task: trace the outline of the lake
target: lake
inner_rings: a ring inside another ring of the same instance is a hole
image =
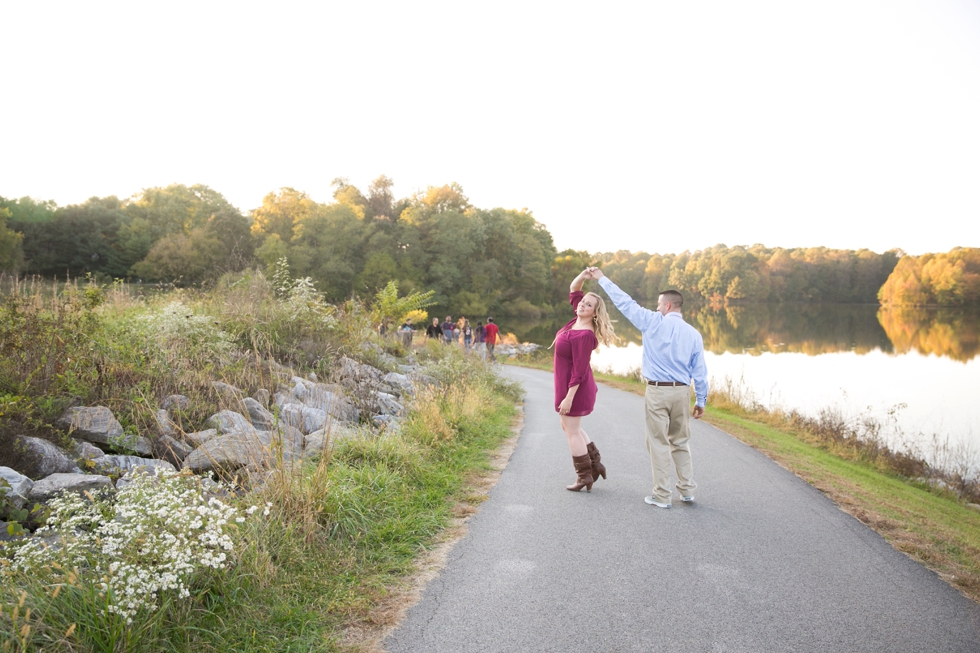
[[[914,450],[935,464],[948,466],[935,442],[946,443],[955,460],[980,461],[980,320],[976,313],[945,309],[885,309],[875,305],[796,304],[768,305],[706,306],[687,307],[684,316],[704,337],[710,384],[715,387],[726,382],[738,383],[751,399],[767,407],[794,410],[814,417],[823,409],[837,410],[852,423],[869,416],[883,425],[883,436],[892,447]],[[593,357],[593,368],[625,375],[641,366],[640,333],[614,309],[613,314],[621,346],[601,348]],[[548,346],[561,323],[527,325],[514,332],[519,339]]]

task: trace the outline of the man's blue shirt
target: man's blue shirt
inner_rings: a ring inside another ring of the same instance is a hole
[[[707,372],[704,360],[702,336],[695,328],[685,322],[680,313],[672,312],[664,316],[660,312],[647,309],[638,304],[604,275],[598,281],[619,311],[641,332],[643,348],[642,363],[642,374],[649,381],[676,381],[687,384],[694,382],[697,406],[705,407],[708,391]]]

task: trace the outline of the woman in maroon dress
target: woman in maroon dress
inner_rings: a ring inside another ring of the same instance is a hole
[[[591,278],[591,273],[587,268],[570,283],[570,301],[576,316],[559,330],[553,344],[555,349],[554,364],[555,408],[567,438],[577,476],[576,482],[566,488],[576,492],[584,487],[589,491],[600,475],[606,479],[606,471],[597,448],[581,428],[581,419],[593,411],[597,389],[590,365],[591,353],[601,344],[612,345],[615,335],[602,299],[594,293],[583,294],[582,288],[586,279]]]

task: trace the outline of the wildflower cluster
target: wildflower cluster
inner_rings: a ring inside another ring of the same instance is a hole
[[[181,599],[189,596],[188,583],[193,573],[204,568],[221,569],[227,565],[234,548],[231,522],[236,520],[236,509],[216,498],[205,496],[197,478],[165,471],[158,475],[140,474],[116,494],[85,498],[76,494],[66,493],[50,502],[51,515],[46,525],[15,553],[12,567],[15,572],[36,574],[48,572],[57,575],[63,570],[79,569],[92,574],[91,581],[99,584],[109,613],[117,614],[129,624],[142,609],[155,610],[161,597],[167,592]]]

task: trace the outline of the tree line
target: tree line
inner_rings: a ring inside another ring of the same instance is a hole
[[[576,250],[556,251],[550,232],[526,210],[475,208],[457,183],[431,187],[404,198],[395,198],[392,180],[381,175],[363,192],[343,179],[334,180],[332,202],[316,202],[306,192],[286,187],[270,193],[245,216],[218,192],[203,185],[151,187],[128,199],[94,197],[81,204],[60,207],[50,201],[0,199],[0,270],[55,277],[88,275],[184,285],[209,285],[225,274],[261,266],[270,276],[279,260],[287,259],[292,275],[311,278],[328,301],[339,302],[353,295],[371,297],[393,280],[406,293],[432,290],[436,307],[465,315],[502,314],[532,318],[551,314],[567,305],[567,282],[586,265],[600,265],[617,284],[641,302],[654,303],[660,290],[676,287],[693,300],[729,304],[756,302],[852,302],[977,304],[980,250],[957,249],[947,254],[907,257],[901,251],[837,250],[823,247],[794,249],[720,245],[682,254],[654,254],[624,251],[592,254]]]

